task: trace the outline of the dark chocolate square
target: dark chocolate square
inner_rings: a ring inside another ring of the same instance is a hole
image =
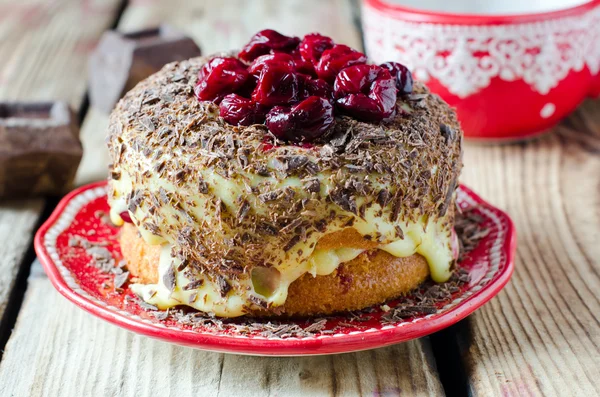
[[[0,198],[26,197],[63,194],[70,190],[82,155],[82,148],[79,138],[79,128],[73,112],[65,102],[46,103],[0,103]]]
[[[107,113],[111,112],[120,98],[140,81],[158,71],[167,63],[184,60],[201,55],[200,49],[193,40],[180,31],[167,25],[162,25],[158,28],[126,33],[111,31],[104,33],[97,48],[91,56],[89,65],[90,91],[90,99],[92,106]]]

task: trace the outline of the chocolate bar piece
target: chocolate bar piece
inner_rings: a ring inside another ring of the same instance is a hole
[[[73,180],[82,156],[82,146],[79,139],[79,128],[74,114],[65,102],[56,102],[52,103],[0,103],[0,198],[28,197],[46,195],[60,195],[71,189]]]
[[[94,107],[107,113],[111,112],[120,98],[140,81],[161,69],[163,65],[175,61],[183,60],[200,55],[201,51],[194,41],[179,31],[167,25],[162,25],[158,28],[129,33],[122,33],[115,31],[108,31],[103,35],[97,48],[91,56],[89,65],[90,91],[90,101]]]

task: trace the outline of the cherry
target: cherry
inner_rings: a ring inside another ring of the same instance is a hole
[[[248,72],[254,75],[259,76],[261,72],[265,65],[279,63],[283,64],[291,69],[293,69],[295,65],[294,60],[291,55],[284,53],[274,53],[260,56],[254,60],[248,68]]]
[[[264,55],[269,53],[273,50],[288,52],[293,50],[298,46],[300,39],[296,37],[291,37],[285,36],[273,30],[267,29],[256,33],[251,39],[249,43],[245,45],[238,55],[239,58],[246,62],[251,62],[260,55]]]
[[[274,107],[267,115],[265,124],[274,135],[279,138],[284,140],[298,142],[308,142],[320,137],[333,126],[335,120],[333,112],[333,107],[328,100],[315,96],[311,96],[298,104],[290,108],[279,106]]]
[[[220,104],[220,116],[230,124],[247,126],[255,124],[260,124],[264,123],[267,109],[251,100],[236,94],[231,94],[224,97]]]
[[[317,64],[321,57],[324,51],[329,49],[333,47],[334,43],[332,39],[328,37],[315,33],[304,36],[299,45],[299,51],[303,59],[312,63],[313,64]]]
[[[244,84],[237,90],[234,92],[245,98],[250,98],[252,94],[252,93],[256,87],[258,80],[258,75],[250,74],[249,74],[248,78]]]
[[[244,64],[237,59],[230,57],[225,58],[221,57],[217,57],[212,59],[201,68],[198,75],[198,81],[194,90],[196,97],[200,100],[211,100],[218,101],[224,95],[235,91],[244,85],[249,75]]]
[[[298,74],[294,72],[292,68],[287,65],[279,63],[265,64],[262,69],[255,89],[252,94],[252,99],[256,102],[264,106],[287,105],[297,102],[299,98],[299,81]]]
[[[329,83],[333,83],[338,73],[343,69],[349,66],[360,64],[364,64],[367,62],[367,58],[363,53],[356,51],[345,45],[341,45],[337,44],[330,49],[324,51],[318,63],[315,68],[318,76]]]
[[[388,70],[375,65],[356,65],[344,69],[338,75],[334,84],[334,95],[337,99],[337,106],[341,111],[358,119],[366,121],[381,121],[394,115],[396,110],[396,103],[397,91],[395,78],[391,76]]]
[[[133,223],[130,215],[128,211],[125,211],[119,214],[119,215],[124,222],[129,223]]]
[[[317,77],[314,65],[312,62],[308,61],[303,58],[298,50],[295,50],[290,53],[293,59],[294,68],[297,72],[315,77]]]
[[[411,73],[409,69],[405,66],[399,63],[395,62],[387,62],[380,65],[382,67],[388,70],[392,76],[396,78],[396,86],[398,90],[398,95],[404,95],[412,93],[413,87],[413,78]]]
[[[238,55],[239,59],[231,57],[218,57],[212,59],[202,67],[198,74],[198,81],[194,91],[199,100],[210,100],[220,104],[220,116],[231,125],[248,125],[264,123],[279,138],[298,144],[310,142],[322,136],[335,124],[334,111],[365,121],[379,122],[395,115],[397,96],[412,93],[413,79],[409,70],[402,63],[390,62],[379,65],[367,65],[367,56],[345,45],[336,45],[331,38],[314,33],[306,35],[303,39],[285,36],[273,30],[263,30],[254,35]]]
[[[300,75],[301,83],[301,91],[300,95],[301,99],[305,99],[311,96],[316,96],[330,100],[332,99],[332,91],[331,87],[328,83],[321,79],[311,79],[310,76]]]

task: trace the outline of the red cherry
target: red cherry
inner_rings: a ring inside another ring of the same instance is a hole
[[[259,76],[261,72],[265,65],[279,63],[287,66],[290,70],[294,69],[294,60],[291,55],[284,53],[274,53],[260,56],[254,60],[248,68],[249,73],[254,75]]]
[[[364,121],[381,121],[394,115],[396,110],[396,103],[397,91],[395,79],[390,75],[389,71],[381,67],[374,65],[356,65],[344,69],[338,75],[335,81],[334,88],[334,95],[337,99],[337,105],[344,113]]]
[[[396,62],[387,62],[380,65],[382,67],[388,70],[392,76],[396,78],[396,86],[398,90],[398,94],[403,95],[412,93],[413,87],[413,79],[412,75],[410,71],[406,66]]]
[[[256,102],[264,106],[287,105],[291,104],[299,100],[299,81],[298,74],[292,71],[291,67],[278,63],[273,64],[266,64],[262,69],[255,89],[252,94],[252,99]]]
[[[247,126],[255,124],[260,124],[264,123],[266,114],[268,109],[248,99],[236,94],[231,94],[224,97],[220,104],[220,116],[232,125],[240,125]]]
[[[328,83],[321,79],[311,79],[310,76],[300,75],[300,83],[301,91],[300,95],[301,99],[305,99],[311,96],[316,96],[330,100],[332,99],[332,91],[331,87]]]
[[[307,34],[300,43],[299,47],[299,51],[303,59],[312,63],[315,64],[319,61],[324,51],[329,49],[333,47],[334,43],[332,39],[328,37],[315,33],[311,34]]]
[[[133,223],[130,215],[128,211],[125,211],[119,214],[119,215],[124,222],[129,223]]]
[[[341,98],[350,94],[362,93],[367,94],[369,93],[372,84],[374,82],[382,68],[372,65],[355,65],[357,66],[348,67],[338,74],[334,83],[334,93],[336,98]]]
[[[273,50],[286,52],[291,51],[297,47],[300,41],[300,39],[296,37],[291,37],[285,36],[273,30],[267,29],[256,33],[251,39],[249,43],[245,45],[238,55],[239,58],[246,62],[251,62],[259,56],[267,54]]]
[[[235,58],[230,57],[226,58],[218,57],[212,59],[201,68],[198,75],[198,81],[194,91],[197,98],[203,101],[210,100],[214,100],[218,101],[223,95],[233,92],[242,87],[248,78],[248,73],[244,64]]]
[[[244,84],[237,90],[234,92],[245,98],[250,98],[252,94],[252,93],[256,87],[258,80],[258,75],[250,74],[249,74],[248,78]]]
[[[333,83],[338,73],[343,69],[349,66],[360,64],[364,64],[367,62],[367,58],[363,53],[356,51],[345,45],[336,45],[333,47],[323,52],[322,56],[315,68],[318,76],[329,83]]]
[[[313,77],[317,77],[315,69],[313,63],[304,59],[303,58],[298,50],[294,50],[290,55],[291,55],[293,59],[294,69],[299,73],[309,75]]]
[[[290,108],[279,106],[274,107],[267,115],[265,124],[274,135],[281,139],[296,142],[308,142],[320,137],[332,127],[335,121],[333,111],[333,107],[328,100],[315,96],[311,96],[298,104]]]

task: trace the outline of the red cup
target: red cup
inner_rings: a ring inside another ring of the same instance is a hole
[[[576,108],[586,96],[600,96],[600,0],[555,0],[544,3],[519,0],[490,1],[484,3],[488,10],[516,7],[522,11],[528,7],[538,7],[538,12],[476,15],[475,5],[481,7],[482,2],[464,0],[450,2],[443,0],[416,1],[403,0],[404,3],[426,4],[429,10],[422,10],[380,0],[363,0],[363,26],[367,53],[373,62],[397,61],[406,64],[413,72],[415,78],[424,82],[455,108],[467,137],[483,140],[519,140],[543,133]],[[542,7],[558,6],[559,10],[546,10]],[[448,7],[464,11],[447,12]]]

